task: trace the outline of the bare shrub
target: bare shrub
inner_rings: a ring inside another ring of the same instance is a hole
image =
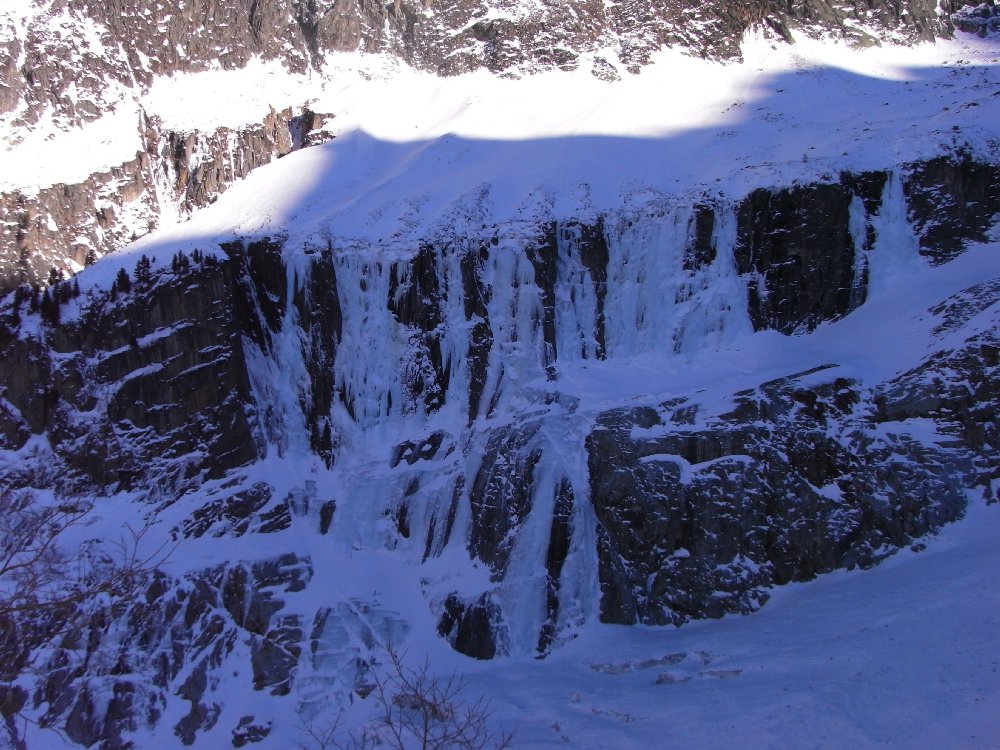
[[[376,701],[376,716],[360,730],[342,735],[343,712],[332,722],[319,726],[312,722],[303,722],[301,728],[315,750],[369,750],[376,747],[387,747],[393,750],[505,750],[512,747],[513,734],[491,726],[492,710],[488,699],[468,697],[468,680],[455,674],[443,677],[434,674],[427,659],[417,668],[407,668],[400,653],[391,647],[387,647],[388,668],[384,675],[373,669],[374,686],[369,696]]]
[[[140,544],[149,527],[137,530],[127,527],[127,536],[109,547],[87,542],[71,550],[64,544],[69,532],[84,524],[92,507],[83,501],[64,500],[44,504],[32,490],[1,488],[0,493],[0,717],[14,747],[20,746],[15,719],[29,721],[24,712],[28,692],[16,682],[32,672],[32,654],[48,645],[70,640],[95,616],[113,612],[116,606],[128,601],[152,572],[170,554],[162,546],[150,555],[140,555]]]

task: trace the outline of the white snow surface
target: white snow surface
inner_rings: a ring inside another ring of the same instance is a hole
[[[776,45],[761,36],[746,37],[743,64],[712,63],[665,50],[652,65],[613,84],[594,78],[587,70],[546,72],[516,80],[496,78],[484,71],[445,80],[388,62],[373,72],[371,58],[335,57],[325,72],[304,83],[299,97],[317,111],[332,113],[336,141],[292,155],[247,179],[244,186],[163,239],[202,238],[235,231],[248,235],[290,231],[304,239],[328,236],[389,244],[430,234],[439,222],[454,223],[454,213],[481,208],[495,222],[525,217],[527,195],[554,195],[556,215],[579,215],[647,200],[651,193],[675,195],[691,190],[711,190],[738,196],[756,186],[829,179],[840,171],[884,168],[936,154],[954,143],[954,127],[982,143],[1000,136],[1000,49],[996,42],[963,35],[957,40],[906,48],[888,46],[859,51],[838,43],[799,39],[795,45]],[[205,128],[224,123],[220,118],[290,100],[293,79],[261,68],[162,79],[149,94],[168,124]]]
[[[322,70],[292,75],[278,63],[253,62],[242,70],[214,70],[158,78],[147,91],[120,91],[114,112],[79,129],[65,129],[46,118],[26,132],[13,112],[0,118],[0,191],[25,190],[74,181],[134,158],[139,146],[139,111],[161,120],[165,129],[206,131],[258,122],[271,108],[304,107],[334,115],[338,142],[294,157],[264,178],[272,185],[284,175],[301,184],[304,173],[316,176],[315,188],[324,194],[322,219],[336,218],[340,236],[380,237],[400,217],[387,210],[374,217],[356,206],[429,197],[421,215],[429,219],[439,206],[488,181],[499,219],[517,207],[526,187],[561,188],[601,178],[601,193],[588,197],[596,206],[612,204],[637,186],[672,191],[709,183],[720,188],[789,176],[788,162],[803,179],[835,169],[879,168],[934,152],[949,142],[953,125],[997,135],[998,43],[959,33],[954,39],[908,47],[888,46],[857,50],[838,42],[799,38],[794,45],[779,44],[758,34],[745,37],[743,63],[718,64],[668,50],[658,53],[654,63],[613,83],[594,78],[585,59],[576,71],[549,71],[516,79],[498,78],[485,71],[445,79],[415,71],[387,57],[346,53],[331,55]],[[266,231],[280,225],[301,192],[270,201],[268,213],[258,205],[215,211],[190,231],[239,227],[246,231]],[[316,219],[316,206],[297,206],[300,219]],[[331,170],[352,179],[319,179]],[[437,175],[440,181],[428,185],[427,174]]]

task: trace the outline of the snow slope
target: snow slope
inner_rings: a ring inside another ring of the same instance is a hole
[[[952,126],[992,133],[996,122],[997,41],[959,33],[954,40],[907,47],[887,46],[858,50],[841,43],[800,37],[790,46],[754,34],[744,39],[744,63],[712,63],[674,51],[660,52],[653,64],[617,83],[598,80],[585,64],[573,72],[550,71],[516,79],[499,78],[484,71],[445,79],[413,70],[387,57],[343,53],[331,55],[321,72],[295,76],[276,63],[257,62],[239,70],[215,70],[157,78],[148,92],[131,92],[111,114],[78,130],[65,131],[44,120],[25,139],[10,114],[0,124],[1,156],[9,167],[0,173],[0,190],[27,189],[73,180],[134,158],[137,147],[135,125],[139,112],[162,119],[164,129],[203,130],[256,123],[269,109],[303,105],[336,115],[335,132],[367,134],[353,146],[330,145],[327,160],[360,180],[342,188],[406,188],[405,183],[388,182],[404,163],[440,172],[442,160],[461,188],[503,176],[512,157],[529,170],[523,178],[571,184],[616,161],[630,182],[672,190],[714,180],[754,181],[753,173],[790,160],[801,173],[803,154],[815,162],[807,170],[817,175],[830,168],[882,167],[925,155],[949,140]],[[594,143],[537,151],[501,151],[484,163],[479,142],[533,142],[572,137],[606,137],[614,140],[594,150]],[[358,174],[356,161],[369,140],[404,146]],[[661,149],[614,149],[618,139],[654,139],[668,143],[685,133],[684,147]],[[247,230],[271,226],[259,217],[242,216]],[[315,161],[287,167],[301,176]]]
[[[641,200],[649,189],[673,195],[700,188],[739,196],[752,187],[818,179],[841,170],[878,169],[933,155],[953,142],[955,128],[975,144],[1000,136],[1000,98],[994,96],[1000,77],[1000,53],[996,41],[963,35],[956,41],[908,48],[886,47],[859,51],[834,43],[801,39],[793,46],[773,45],[760,36],[746,39],[744,64],[722,65],[664,51],[656,63],[618,83],[603,82],[584,72],[547,72],[519,80],[497,79],[484,72],[445,80],[399,68],[368,79],[368,73],[328,70],[311,107],[335,114],[337,141],[287,157],[268,171],[251,176],[241,191],[225,198],[180,233],[202,237],[235,229],[246,234],[287,231],[304,236],[327,232],[336,237],[388,242],[420,237],[484,185],[488,216],[497,222],[523,215],[525,196],[536,191],[558,195],[557,214],[583,213]],[[230,91],[271,102],[270,76],[257,76],[259,89],[248,83],[243,72],[219,73],[211,92]],[[162,106],[196,95],[201,78],[190,76],[162,82],[163,92],[153,89]],[[183,112],[227,112],[231,107],[192,106]]]
[[[754,748],[881,748],[991,750],[1000,745],[1000,602],[995,579],[1000,516],[996,508],[974,503],[967,517],[930,540],[924,552],[904,551],[871,571],[834,573],[812,583],[787,586],[757,615],[693,624],[674,630],[595,626],[544,662],[529,660],[488,666],[475,676],[473,686],[496,699],[497,719],[517,729],[519,746],[530,748]]]

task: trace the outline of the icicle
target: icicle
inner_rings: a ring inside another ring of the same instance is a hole
[[[294,304],[294,298],[299,276],[295,263],[286,263],[286,301],[280,329],[271,336],[271,349],[266,351],[249,341],[245,341],[244,347],[251,390],[257,404],[257,411],[263,418],[264,437],[280,457],[288,454],[303,455],[309,452],[309,439],[303,407],[311,399],[310,379],[304,359],[302,334]],[[263,318],[263,313],[257,306],[256,313]]]
[[[356,424],[363,429],[382,423],[391,413],[401,414],[408,406],[402,377],[408,351],[406,334],[388,308],[390,277],[388,264],[351,254],[337,257],[337,283],[343,318],[342,337],[335,364],[335,387],[341,392]]]
[[[534,469],[531,509],[519,528],[497,599],[502,608],[509,653],[513,655],[527,655],[537,652],[543,627],[552,627],[555,640],[566,628],[576,626],[598,613],[599,588],[595,550],[595,519],[590,505],[585,440],[590,421],[575,414],[552,414],[545,418],[535,438],[521,449],[525,452],[538,452],[539,457]],[[550,550],[557,513],[557,502],[560,495],[571,498],[568,520],[569,538],[566,556],[560,561],[557,588],[558,609],[556,623],[549,623]]]
[[[620,219],[616,230],[608,233],[609,261],[606,304],[606,334],[608,358],[671,350],[679,286],[684,276],[683,265],[684,253],[688,243],[692,209],[688,204],[670,207],[661,217]]]
[[[892,171],[883,190],[879,213],[871,219],[877,237],[870,255],[870,274],[869,289],[873,295],[885,289],[891,278],[918,270],[923,264],[919,252],[918,240],[908,219],[902,177],[898,172]]]
[[[525,655],[533,653],[537,648],[539,634],[547,616],[547,575],[546,558],[552,529],[557,487],[564,476],[550,456],[551,451],[545,451],[535,468],[531,510],[517,532],[517,540],[511,553],[504,580],[497,598],[501,606],[506,627],[508,647],[512,655]],[[532,444],[525,449],[533,449]]]
[[[473,320],[467,317],[467,306],[471,309],[475,307],[465,296],[475,294],[475,289],[467,289],[462,267],[463,261],[474,266],[474,259],[479,253],[478,241],[471,240],[439,248],[438,281],[442,294],[442,307],[443,329],[441,339],[441,356],[448,373],[448,385],[442,415],[451,417],[450,423],[459,424],[467,422],[470,417],[468,410],[472,374],[469,361],[472,331],[478,320],[474,308],[472,312]]]
[[[560,574],[558,595],[559,609],[553,636],[557,643],[561,635],[589,620],[597,620],[600,607],[600,588],[598,568],[596,531],[597,521],[591,502],[586,437],[592,428],[591,420],[580,415],[573,415],[549,425],[545,431],[551,442],[550,459],[558,464],[572,492],[573,501],[568,522],[570,534],[567,553]]]
[[[854,250],[854,265],[849,307],[852,310],[863,304],[867,295],[867,282],[869,270],[869,253],[867,233],[868,227],[868,218],[864,203],[859,196],[854,195],[849,206],[849,231],[852,239]]]
[[[286,262],[286,303],[281,329],[275,342],[275,367],[282,375],[278,383],[278,402],[286,427],[286,440],[289,451],[297,455],[303,455],[309,451],[309,438],[304,409],[311,397],[310,379],[303,355],[303,336],[294,302],[297,285],[301,279],[294,264]],[[301,281],[305,283],[304,275]]]
[[[655,352],[691,354],[704,349],[714,349],[750,330],[745,285],[737,274],[733,251],[736,239],[736,221],[734,205],[719,205],[712,209],[714,216],[711,240],[714,256],[701,265],[687,263],[695,249],[696,215],[692,205],[676,205],[661,216],[652,218],[635,217],[620,221],[616,232],[608,234],[610,259],[607,287],[606,322],[608,357],[623,357]]]
[[[598,312],[598,302],[592,276],[584,264],[580,254],[583,228],[578,224],[560,224],[557,229],[556,336],[559,360],[563,363],[598,358],[599,346],[597,338]]]
[[[535,282],[535,271],[523,248],[523,241],[508,237],[493,248],[483,266],[484,280],[490,291],[487,307],[493,338],[493,344],[487,368],[486,381],[478,416],[486,416],[492,403],[496,402],[505,392],[508,399],[533,380],[544,377],[545,345],[542,328],[544,310],[538,288]]]
[[[688,355],[708,349],[717,349],[741,336],[751,333],[753,328],[748,314],[746,288],[736,269],[734,250],[736,239],[737,223],[734,204],[716,205],[711,243],[716,253],[710,265],[693,273],[692,285],[695,291],[683,307],[682,317],[676,333],[675,351]]]

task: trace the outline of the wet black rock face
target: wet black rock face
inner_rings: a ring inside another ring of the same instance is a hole
[[[835,182],[754,190],[739,204],[736,252],[737,269],[747,280],[749,313],[755,329],[774,329],[788,334],[812,329],[821,322],[841,317],[865,301],[866,296],[868,257],[878,237],[873,222],[885,208],[882,204],[889,173],[879,171],[856,174],[842,173]],[[961,148],[954,153],[902,167],[907,217],[919,242],[921,254],[936,264],[957,257],[969,241],[982,241],[1000,213],[1000,166],[974,158]],[[706,251],[692,246],[691,258],[702,256]],[[706,223],[709,219],[699,216],[699,222]]]
[[[944,156],[913,165],[905,185],[911,218],[920,239],[921,254],[937,264],[952,259],[961,252],[966,241],[984,241],[986,231],[995,224],[1000,211],[1000,165],[978,162],[969,153],[960,151],[952,157]]]
[[[757,189],[745,199],[739,210],[737,264],[739,272],[750,277],[748,288],[749,312],[755,329],[774,329],[787,333],[813,328],[821,321],[842,316],[851,309],[855,267],[862,248],[855,248],[850,231],[849,213],[853,192],[843,183],[798,187],[777,191]]]
[[[603,621],[618,623],[680,624],[688,619],[752,611],[766,601],[771,585],[810,578],[839,567],[871,566],[895,549],[963,514],[972,464],[968,452],[931,449],[904,435],[881,437],[877,426],[887,419],[869,408],[874,399],[899,399],[894,391],[863,392],[852,382],[819,370],[783,379],[737,395],[733,411],[702,421],[689,403],[668,403],[657,409],[623,410],[604,414],[587,440],[593,504],[601,527],[599,547]],[[893,404],[916,406],[906,398]]]
[[[456,651],[477,659],[493,659],[497,654],[497,635],[502,625],[500,607],[486,594],[472,601],[462,601],[458,596],[453,594],[444,602],[444,611],[438,623],[438,634],[450,642]]]

